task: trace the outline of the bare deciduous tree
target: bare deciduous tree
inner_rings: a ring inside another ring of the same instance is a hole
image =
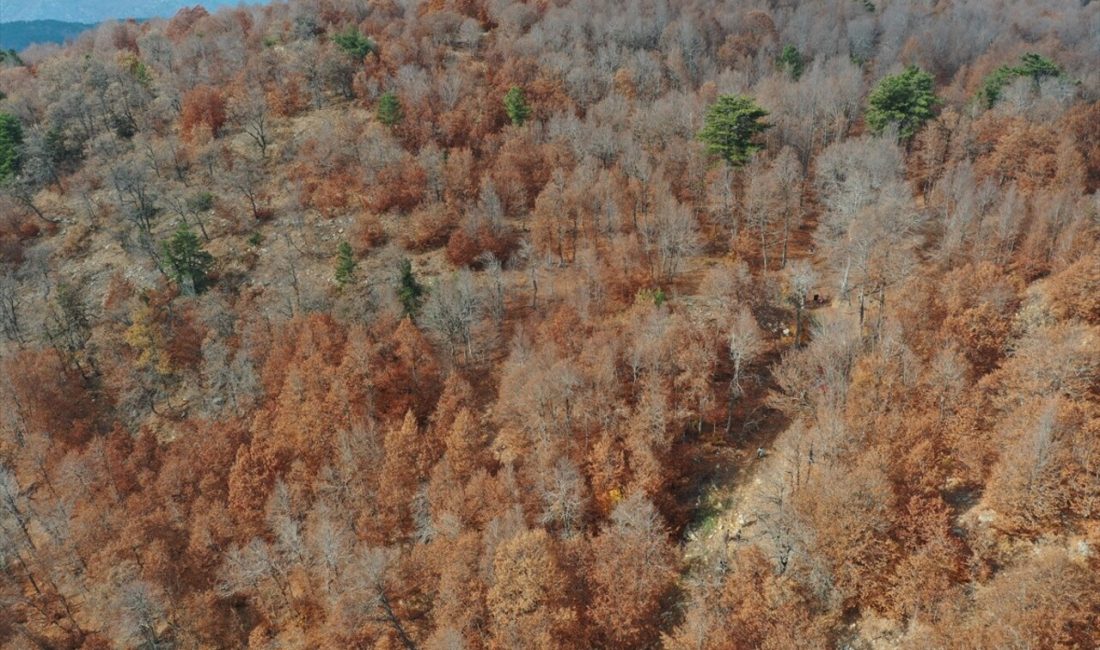
[[[439,337],[447,346],[451,358],[454,359],[459,349],[463,350],[464,358],[467,363],[475,361],[477,351],[474,339],[474,332],[482,317],[483,303],[481,292],[475,284],[473,274],[466,268],[436,283],[431,290],[421,314],[421,319],[425,326]]]

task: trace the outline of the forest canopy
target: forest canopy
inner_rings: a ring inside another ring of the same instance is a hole
[[[867,0],[735,1],[294,0],[210,11],[196,5],[165,19],[103,23],[69,43],[0,57],[0,646],[15,648],[743,649],[756,648],[1087,648],[1100,646],[1100,34],[1100,3]]]

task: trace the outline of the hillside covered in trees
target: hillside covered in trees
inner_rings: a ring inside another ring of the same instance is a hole
[[[102,24],[65,47],[0,55],[0,648],[370,648],[393,649],[1092,648],[1100,646],[1100,52],[1100,3],[1075,0],[772,0],[702,1],[292,0],[267,6],[181,11],[171,19]]]

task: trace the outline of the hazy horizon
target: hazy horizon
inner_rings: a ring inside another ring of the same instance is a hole
[[[200,5],[211,11],[224,6],[235,6],[239,4],[255,4],[259,2],[242,2],[238,0],[206,0],[201,2],[181,0],[79,0],[75,2],[68,0],[31,0],[20,4],[10,3],[0,3],[0,23],[39,20],[55,20],[67,22],[90,23],[97,23],[109,20],[122,20],[132,18],[152,18],[173,16],[180,8]]]

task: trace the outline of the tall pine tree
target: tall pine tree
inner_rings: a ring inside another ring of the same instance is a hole
[[[740,167],[747,163],[753,154],[763,147],[755,141],[756,136],[771,127],[762,120],[769,112],[758,106],[752,98],[740,95],[721,95],[717,102],[708,108],[703,129],[697,135],[704,142],[709,153],[720,156],[730,167]]]

